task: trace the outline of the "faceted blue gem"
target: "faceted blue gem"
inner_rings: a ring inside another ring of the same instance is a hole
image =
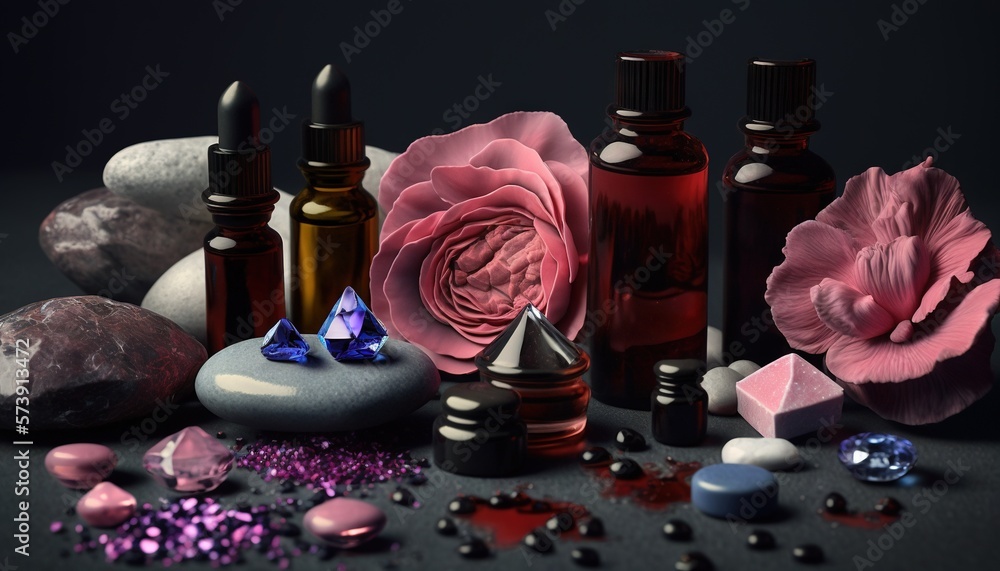
[[[892,481],[902,477],[916,464],[917,452],[911,441],[889,434],[866,432],[848,438],[840,444],[839,459],[855,478],[865,481],[880,482]]]
[[[290,361],[301,362],[305,360],[310,347],[299,332],[289,320],[282,318],[271,328],[265,336],[261,348],[261,352],[268,360],[277,361]]]
[[[348,361],[371,360],[375,358],[388,338],[387,331],[381,322],[358,297],[353,289],[348,286],[334,306],[318,333],[328,350],[337,361]]]

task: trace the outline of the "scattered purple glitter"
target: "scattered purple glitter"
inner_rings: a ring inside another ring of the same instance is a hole
[[[60,521],[53,521],[50,525],[50,532],[56,534],[61,533],[64,529],[63,523]]]
[[[319,553],[322,548],[296,539],[302,531],[280,513],[283,508],[278,505],[262,505],[250,508],[227,508],[211,498],[184,498],[171,502],[162,499],[159,508],[144,503],[134,516],[114,530],[100,535],[95,542],[91,536],[89,529],[81,525],[74,526],[80,541],[72,548],[75,553],[104,551],[107,561],[141,565],[156,562],[168,566],[188,560],[208,561],[213,568],[244,562],[244,552],[255,550],[281,568],[287,568],[289,560],[288,555],[299,555],[306,552]]]
[[[413,459],[409,451],[393,451],[390,437],[349,433],[345,434],[262,438],[248,445],[245,453],[237,456],[236,467],[256,471],[266,481],[285,481],[319,490],[325,490],[329,496],[360,486],[370,486],[378,482],[397,481],[422,472],[421,462]]]

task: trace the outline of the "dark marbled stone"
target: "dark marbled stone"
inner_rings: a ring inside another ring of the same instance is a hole
[[[207,358],[206,350],[200,343],[166,318],[139,307],[95,296],[77,296],[32,303],[0,318],[0,427],[13,430],[18,396],[16,379],[25,375],[18,372],[27,364],[30,405],[30,430],[85,428],[150,415],[156,408],[170,414],[176,401],[191,393],[196,373]]]
[[[154,282],[177,261],[202,246],[203,238],[212,225],[201,221],[188,221],[167,216],[157,211],[140,205],[125,197],[113,194],[104,187],[83,193],[60,204],[42,222],[39,232],[40,247],[58,269],[87,293],[139,304]]]

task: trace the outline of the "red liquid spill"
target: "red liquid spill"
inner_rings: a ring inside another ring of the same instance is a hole
[[[649,462],[643,465],[644,474],[638,478],[629,480],[614,478],[608,466],[587,467],[593,471],[605,488],[600,492],[604,497],[619,498],[629,498],[639,505],[651,510],[662,510],[677,502],[690,502],[691,496],[690,478],[702,465],[698,462],[680,462],[668,457],[665,468]]]
[[[824,510],[817,511],[824,520],[855,528],[872,530],[879,529],[898,520],[900,515],[886,515],[876,511],[852,512],[840,514],[833,514],[829,513]]]
[[[483,498],[471,498],[477,503],[477,510],[470,514],[457,514],[453,516],[462,520],[490,535],[496,548],[507,548],[519,545],[526,535],[536,528],[544,528],[546,522],[558,513],[570,513],[577,524],[589,517],[589,511],[584,507],[573,503],[541,500],[545,505],[544,509],[536,505],[537,500],[533,499],[527,504],[508,508],[493,508]],[[576,523],[570,531],[559,532],[559,538],[574,540],[586,539],[578,533]]]

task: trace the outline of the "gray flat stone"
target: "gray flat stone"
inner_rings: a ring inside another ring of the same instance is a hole
[[[202,192],[209,186],[208,163],[208,147],[218,141],[214,135],[149,141],[123,148],[106,163],[103,175],[104,184],[114,193],[127,197],[139,204],[159,211],[174,218],[211,222],[211,218],[201,199]],[[366,172],[363,184],[366,190],[377,197],[381,177],[397,154],[375,147],[367,146],[366,153],[372,164]],[[271,166],[276,170],[280,165]]]
[[[743,379],[743,374],[724,366],[711,369],[706,372],[702,381],[701,385],[708,394],[708,412],[714,415],[729,416],[737,414],[737,402],[736,383]]]
[[[380,353],[385,360],[338,363],[324,347],[317,336],[306,334],[304,338],[312,347],[305,363],[267,361],[260,353],[261,339],[252,339],[235,344],[212,356],[199,371],[195,384],[198,398],[206,408],[226,420],[265,430],[300,432],[317,432],[355,430],[373,427],[403,417],[426,403],[439,388],[440,376],[432,361],[420,349],[406,342],[389,339]]]
[[[736,438],[727,442],[722,449],[721,454],[723,463],[740,464],[751,464],[772,471],[784,470],[793,468],[801,463],[801,456],[796,446],[787,440],[779,438]]]

